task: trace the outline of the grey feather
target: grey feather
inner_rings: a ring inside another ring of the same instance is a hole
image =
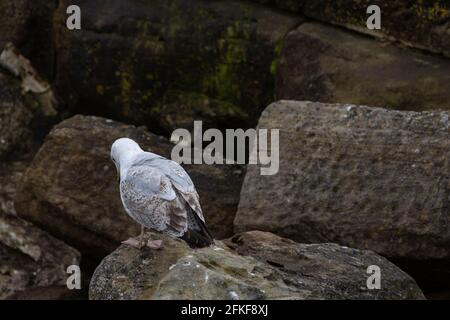
[[[162,172],[169,178],[172,184],[180,193],[184,199],[203,222],[205,222],[199,200],[199,196],[191,179],[184,169],[177,163],[149,152],[144,152],[135,159],[134,165],[141,165],[159,169]]]
[[[205,222],[199,202],[199,198],[192,181],[183,168],[176,162],[163,158],[152,153],[144,152],[136,157],[127,171],[126,176],[121,178],[120,189],[121,197],[125,210],[134,220],[148,228],[163,232],[175,237],[182,237],[188,229],[202,230],[193,215],[194,213],[203,223]]]

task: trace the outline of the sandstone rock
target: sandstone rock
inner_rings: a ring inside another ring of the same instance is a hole
[[[276,57],[278,43],[290,29],[298,24],[301,18],[276,12],[262,6],[234,1],[177,0],[168,2],[164,0],[153,1],[115,0],[106,2],[81,0],[73,1],[61,0],[55,18],[57,65],[56,85],[59,91],[65,93],[69,107],[74,108],[78,105],[89,106],[89,111],[138,124],[147,124],[152,127],[162,118],[170,117],[170,130],[186,123],[192,123],[192,114],[186,114],[187,120],[179,119],[182,106],[166,108],[182,94],[181,104],[194,105],[199,94],[215,101],[206,107],[199,120],[211,121],[213,126],[221,122],[254,125],[258,116],[264,107],[273,100],[274,82],[272,71]],[[69,4],[79,5],[83,13],[82,30],[73,32],[66,28],[66,9]],[[164,126],[159,128],[161,132],[168,129]],[[194,101],[183,101],[191,97]]]
[[[80,255],[76,250],[17,217],[0,211],[0,299],[57,299],[71,297],[74,293],[67,289],[66,283],[68,276],[66,272],[67,267],[71,265],[79,265]]]
[[[406,50],[337,28],[315,23],[306,23],[288,34],[285,40],[277,70],[276,93],[278,99],[306,100],[333,103],[350,103],[406,110],[421,111],[441,108],[450,109],[450,60],[433,55],[429,55],[411,50]]]
[[[26,150],[30,147],[31,134],[30,125],[32,118],[32,113],[27,109],[26,104],[22,96],[19,85],[12,79],[0,73],[0,159],[16,155]]]
[[[139,142],[143,148],[170,158],[172,146],[166,139],[152,134],[142,127],[138,128],[109,120],[90,116],[76,116],[59,124],[52,130],[27,171],[18,190],[15,204],[18,215],[31,221],[53,234],[85,252],[98,256],[111,252],[121,241],[138,234],[138,226],[124,211],[120,200],[116,169],[110,159],[110,148],[115,139],[122,137],[129,137]],[[242,166],[206,165],[192,165],[186,167],[200,195],[200,200],[209,228],[215,237],[222,238],[231,236],[233,222],[238,202],[243,175]]]
[[[217,246],[195,250],[189,249],[183,242],[164,237],[165,246],[161,251],[148,250],[140,251],[130,247],[122,246],[105,258],[95,271],[90,286],[90,299],[259,299],[424,299],[423,294],[410,277],[385,259],[369,251],[361,251],[332,244],[322,244],[304,245],[268,233],[258,232],[251,232],[236,236],[224,242],[218,242]],[[381,290],[367,290],[366,281],[368,276],[366,272],[368,265],[379,265],[383,275]],[[156,235],[148,234],[152,239]]]
[[[7,42],[12,42],[18,47],[23,54],[31,59],[40,72],[44,73],[46,77],[51,78],[53,74],[54,59],[52,37],[52,21],[53,13],[56,8],[56,1],[40,0],[17,0],[13,1],[5,0],[0,0],[0,10],[2,18],[0,22],[0,53]]]
[[[369,0],[357,1],[335,0],[255,0],[259,2],[276,6],[290,11],[300,13],[308,17],[320,20],[327,23],[337,24],[356,31],[380,37],[392,38],[406,44],[431,51],[441,53],[450,56],[450,3],[446,0],[423,1],[419,0],[407,1],[380,1],[376,3]],[[368,7],[373,4],[380,6],[382,26],[381,30],[369,30],[366,25],[367,20],[369,16],[366,12]]]
[[[448,201],[449,197],[449,169],[450,149],[448,112],[402,112],[361,106],[324,104],[308,102],[281,101],[268,106],[259,122],[259,128],[280,128],[279,173],[272,176],[261,176],[258,166],[248,166],[235,221],[235,231],[256,230],[270,231],[300,242],[334,242],[356,248],[372,250],[386,257],[402,260],[402,266],[407,266],[404,262],[414,262],[421,265],[418,274],[426,277],[438,270],[433,263],[441,261],[440,271],[446,273],[450,256],[450,237]],[[440,273],[440,282],[449,281]]]

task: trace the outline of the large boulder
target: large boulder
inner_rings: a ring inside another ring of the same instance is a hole
[[[405,110],[421,111],[441,108],[450,109],[450,60],[436,55],[429,55],[411,50],[406,50],[337,28],[317,23],[304,23],[286,36],[277,69],[276,82],[276,95],[278,99],[319,101],[318,102],[359,104]]]
[[[450,56],[450,3],[446,0],[437,0],[425,1],[421,0],[401,1],[380,1],[376,2],[369,0],[350,1],[346,0],[255,0],[258,2],[277,6],[283,9],[302,14],[310,18],[317,19],[327,23],[336,24],[360,32],[375,36],[397,40],[405,44]],[[369,30],[366,24],[368,17],[367,10],[369,6],[376,4],[381,8],[381,30]]]
[[[145,123],[165,133],[193,121],[192,115],[201,116],[195,120],[205,120],[208,126],[217,127],[224,123],[242,126],[255,125],[257,117],[266,105],[273,100],[274,84],[273,71],[280,41],[289,30],[298,24],[301,18],[273,11],[263,6],[235,1],[173,0],[140,1],[132,0],[91,1],[87,0],[62,0],[55,15],[57,83],[58,92],[64,92],[70,109],[79,106],[89,106],[89,111],[137,124]],[[78,5],[82,13],[82,30],[69,31],[66,26],[66,9],[68,5]],[[159,129],[155,126],[162,118],[165,122]],[[201,111],[195,108],[199,100],[202,106]],[[186,107],[193,112],[185,112]]]
[[[54,55],[52,36],[53,13],[56,8],[57,1],[41,0],[0,0],[0,10],[1,14],[0,27],[0,52],[8,42],[14,43],[26,56],[30,58],[39,71],[49,78],[53,77]]]
[[[269,106],[262,115],[258,127],[266,129],[280,128],[279,153],[279,171],[277,175],[267,176],[261,175],[259,166],[248,166],[235,221],[235,231],[258,230],[270,231],[297,241],[310,243],[325,242],[334,242],[356,248],[372,250],[387,257],[417,264],[414,269],[421,278],[437,275],[438,262],[442,262],[440,284],[450,280],[445,276],[450,256],[450,212],[447,204],[450,196],[450,140],[449,112],[405,112],[351,105],[325,104],[309,102],[281,101]]]
[[[234,237],[224,242],[218,241],[216,246],[195,250],[190,249],[182,241],[163,236],[164,247],[161,251],[149,250],[139,250],[123,245],[103,260],[96,270],[91,281],[89,299],[239,299],[259,300],[264,299],[423,299],[424,297],[414,280],[387,260],[369,251],[361,251],[332,244],[321,244],[305,245],[264,232],[249,232]],[[375,265],[380,268],[382,276],[381,288],[377,290],[369,290],[367,286],[367,267]],[[148,238],[156,238],[155,234],[148,234]]]
[[[17,214],[36,224],[68,242],[82,251],[97,256],[101,256],[114,250],[121,241],[138,234],[139,226],[124,212],[120,198],[116,169],[110,158],[110,147],[117,138],[128,137],[137,141],[145,149],[170,158],[173,145],[164,138],[152,134],[142,127],[136,127],[97,117],[79,115],[64,121],[55,127],[50,133],[25,174],[18,189],[15,203]],[[187,171],[195,184],[200,196],[200,201],[210,230],[216,238],[223,238],[232,235],[233,222],[238,203],[244,168],[240,166],[208,165],[186,165]]]
[[[7,299],[60,299],[76,296],[77,290],[72,291],[68,289],[66,283],[69,276],[66,269],[72,265],[80,265],[80,256],[79,252],[25,221],[15,216],[3,213],[0,209],[0,300]]]

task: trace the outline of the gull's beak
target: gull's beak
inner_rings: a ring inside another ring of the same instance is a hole
[[[117,181],[120,182],[120,172],[117,162],[112,159],[111,159],[114,164],[116,168],[117,176]]]
[[[117,164],[114,165],[116,165],[117,177],[117,182],[120,183],[120,171]]]

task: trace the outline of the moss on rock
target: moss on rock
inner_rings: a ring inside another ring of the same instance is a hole
[[[69,106],[77,111],[88,107],[90,113],[101,114],[139,124],[149,124],[164,116],[161,106],[168,100],[178,100],[180,92],[203,96],[214,101],[209,108],[219,108],[213,111],[216,117],[223,115],[224,119],[215,119],[211,122],[224,123],[229,114],[222,109],[232,109],[237,121],[247,126],[254,126],[262,109],[273,100],[274,90],[273,64],[278,44],[287,32],[302,19],[288,14],[274,13],[269,9],[258,5],[236,2],[190,0],[152,1],[115,1],[106,4],[99,2],[79,1],[79,6],[87,12],[83,19],[84,29],[76,33],[67,31],[64,24],[64,0],[57,13],[56,25],[57,33],[58,66],[57,85],[60,91],[70,93]],[[182,104],[194,107],[189,100]],[[108,5],[108,18],[103,17]],[[176,97],[168,97],[175,91]]]

